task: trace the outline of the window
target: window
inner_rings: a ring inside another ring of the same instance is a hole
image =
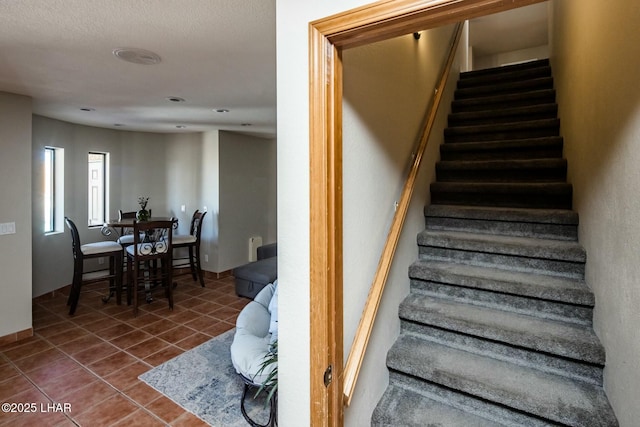
[[[101,226],[105,223],[106,213],[108,208],[106,195],[108,191],[107,185],[108,183],[108,153],[100,153],[90,152],[88,155],[88,226]]]
[[[53,147],[45,147],[44,154],[44,198],[43,202],[44,212],[44,233],[60,232],[64,231],[63,227],[64,197],[64,149]]]

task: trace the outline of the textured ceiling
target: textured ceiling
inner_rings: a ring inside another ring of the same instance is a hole
[[[272,137],[276,131],[276,81],[275,0],[0,0],[0,91],[32,96],[34,113],[70,122],[110,128],[158,132],[189,132],[221,129]],[[471,37],[475,52],[501,51],[540,45],[542,35],[546,43],[546,3],[508,12],[508,19],[494,16],[479,18],[472,24]],[[140,48],[157,53],[163,61],[155,65],[132,64],[118,59],[112,53],[115,48]],[[183,104],[167,101],[169,97],[184,98]],[[228,109],[229,113],[215,113],[215,109]],[[508,31],[518,36],[506,36]],[[545,25],[540,29],[540,18]]]
[[[275,135],[276,108],[275,39],[275,0],[36,0],[14,1],[0,1],[0,90],[30,96],[34,99],[34,113],[71,122],[107,127],[121,124],[120,129],[171,132],[179,125],[188,126],[183,131],[199,131],[216,128],[270,135]],[[158,54],[163,61],[155,65],[132,64],[118,59],[112,53],[114,48],[144,48]],[[167,102],[166,97],[184,97],[185,103]],[[213,109],[229,109],[229,113],[214,113]],[[96,109],[87,112],[80,108]]]

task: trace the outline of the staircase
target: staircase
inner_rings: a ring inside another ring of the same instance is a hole
[[[547,59],[518,65],[463,73],[459,80],[436,171],[437,181],[431,185],[432,205],[425,208],[426,229],[418,235],[419,259],[409,269],[411,291],[399,308],[401,334],[387,355],[390,383],[372,416],[372,426],[383,426],[618,426],[617,421],[601,385],[606,353],[592,329],[594,298],[584,281],[586,253],[577,241],[578,215],[571,210],[572,188],[566,181],[567,164],[563,157],[551,70]]]

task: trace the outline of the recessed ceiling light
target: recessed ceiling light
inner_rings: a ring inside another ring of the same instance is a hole
[[[227,113],[231,110],[225,109],[214,109],[216,110],[212,110],[218,113]]]
[[[248,126],[252,126],[252,124],[250,123],[242,123],[241,126],[246,126],[244,127]]]
[[[91,111],[95,111],[95,109],[93,108],[88,107],[84,107],[79,109],[82,111],[91,112]]]
[[[153,52],[147,50],[136,48],[117,48],[113,50],[113,54],[118,58],[128,62],[145,65],[151,65],[160,63],[161,59],[159,55]]]
[[[124,124],[116,123],[113,125],[116,127],[121,127],[125,126]]]
[[[176,125],[175,127],[179,129],[183,129],[188,127],[184,125],[183,125]]]
[[[165,99],[171,102],[179,103],[184,102],[185,102],[185,99],[180,97],[175,97],[171,96],[166,98]]]

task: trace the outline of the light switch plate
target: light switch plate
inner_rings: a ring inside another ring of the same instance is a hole
[[[15,222],[9,222],[7,223],[1,223],[0,226],[0,235],[12,234],[16,234]]]

